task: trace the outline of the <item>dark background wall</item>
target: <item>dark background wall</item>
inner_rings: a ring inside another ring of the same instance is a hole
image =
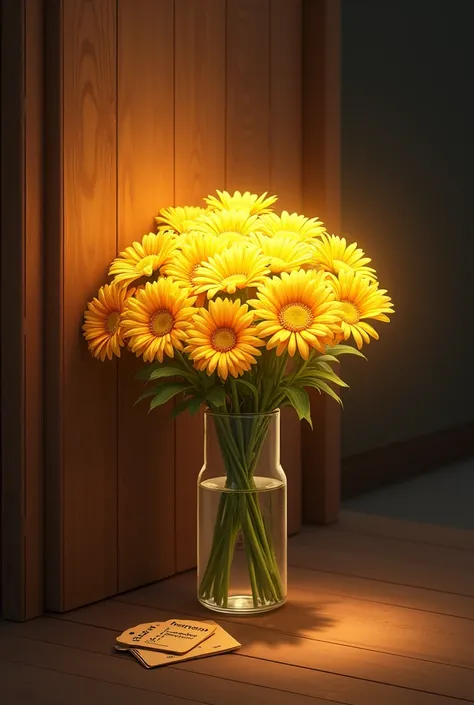
[[[473,167],[474,161],[474,110],[472,96],[474,89],[474,43],[472,39],[473,2],[464,0],[447,3],[434,0],[343,0],[342,163],[342,183],[343,233],[352,241],[356,240],[372,258],[382,285],[390,291],[397,311],[390,325],[378,324],[382,339],[365,348],[369,361],[355,360],[346,364],[344,372],[352,390],[345,395],[343,430],[343,455],[347,456],[426,433],[466,423],[474,419],[473,313],[474,215]]]

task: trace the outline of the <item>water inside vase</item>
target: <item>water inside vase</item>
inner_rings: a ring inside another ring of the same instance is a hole
[[[207,479],[199,484],[198,493],[199,510],[198,571],[199,600],[209,608],[219,612],[232,613],[252,613],[270,610],[282,604],[286,597],[286,485],[278,479],[254,476],[255,489],[243,491],[226,487],[226,476]]]

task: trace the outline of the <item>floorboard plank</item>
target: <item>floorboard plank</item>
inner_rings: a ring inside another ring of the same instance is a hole
[[[3,705],[24,705],[29,702],[38,705],[73,705],[94,705],[101,702],[107,703],[112,702],[117,705],[157,705],[156,693],[144,691],[136,687],[119,685],[89,677],[79,676],[33,665],[6,660],[0,662],[1,697]],[[197,700],[193,701],[171,696],[161,695],[159,705],[199,705]]]
[[[299,637],[305,637],[347,646],[359,647],[412,658],[474,669],[474,627],[471,620],[387,603],[374,601],[370,581],[357,581],[363,583],[365,594],[357,583],[347,589],[345,577],[321,574],[306,570],[292,568],[289,574],[290,599],[283,609],[252,617],[236,617],[231,620],[270,629]],[[147,605],[156,605],[164,610],[197,615],[205,619],[209,613],[198,605],[194,596],[195,573],[187,573],[175,577],[171,580],[143,588],[117,598],[121,601]]]
[[[369,535],[338,531],[332,527],[307,527],[297,536],[290,540],[288,560],[290,566],[308,568],[373,579],[391,583],[440,591],[459,595],[474,596],[474,554],[467,551],[419,543],[413,543],[390,537]]]
[[[54,668],[62,672],[85,676],[166,695],[206,703],[210,705],[240,705],[244,701],[249,704],[262,705],[286,705],[290,696],[292,705],[328,705],[328,700],[321,700],[313,695],[292,693],[288,688],[282,690],[229,677],[233,681],[230,689],[228,680],[220,675],[208,674],[203,670],[187,669],[177,665],[147,671],[130,656],[113,650],[114,634],[109,630],[51,618],[42,618],[21,624],[7,625],[0,630],[0,661],[4,658],[46,668]],[[279,668],[276,664],[270,664],[274,672]],[[228,675],[234,674],[231,667]]]
[[[181,665],[150,672],[129,661],[125,655],[108,656],[115,635],[132,622],[136,623],[160,616],[158,610],[108,601],[86,607],[56,618],[43,618],[22,624],[8,625],[0,629],[4,636],[0,641],[12,643],[11,633],[23,634],[22,642],[28,643],[28,639],[40,639],[74,647],[65,651],[75,652],[70,664],[84,664],[80,649],[95,649],[96,653],[86,653],[89,660],[98,658],[103,679],[111,680],[110,673],[104,669],[104,658],[118,663],[122,682],[129,686],[145,687],[149,690],[165,692],[165,687],[173,688],[176,696],[189,685],[188,674],[203,675],[220,682],[215,699],[210,699],[206,691],[206,702],[220,704],[224,702],[242,704],[242,683],[255,686],[253,690],[245,690],[246,703],[292,704],[325,705],[334,702],[350,705],[401,705],[458,705],[459,701],[452,698],[315,670],[232,654],[189,662]],[[198,679],[193,682],[193,698],[202,697]],[[94,627],[77,622],[73,623],[71,619],[100,623],[104,628]],[[42,648],[42,659],[51,659],[51,652],[43,654],[50,644],[39,642]],[[153,677],[158,671],[169,679],[164,683],[163,676]],[[62,654],[61,663],[63,670],[67,665]],[[53,654],[55,662],[59,646]],[[35,664],[40,663],[32,654]]]
[[[332,528],[337,531],[349,531],[364,534],[369,534],[391,538],[435,545],[447,548],[452,548],[474,552],[474,531],[411,521],[353,511],[345,510],[340,513],[339,521]]]
[[[435,693],[446,696],[469,699],[474,697],[474,670],[442,664],[323,641],[318,641],[257,626],[253,617],[244,623],[229,619],[220,619],[215,615],[217,621],[242,643],[239,654],[298,667],[314,669],[331,673],[404,688]],[[67,618],[116,628],[118,633],[129,626],[149,620],[161,620],[186,614],[186,610],[177,606],[173,612],[163,609],[165,600],[163,592],[147,591],[146,603],[140,604],[112,601],[85,608],[68,614]],[[204,614],[197,609],[189,613],[203,618]],[[105,610],[111,622],[103,622]]]

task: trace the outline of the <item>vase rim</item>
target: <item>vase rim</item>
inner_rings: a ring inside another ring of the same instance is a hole
[[[281,409],[277,408],[272,411],[258,412],[250,412],[246,413],[242,412],[238,413],[224,412],[215,412],[207,408],[204,410],[205,416],[218,417],[223,417],[242,418],[247,419],[253,417],[275,417],[280,414],[280,410]]]

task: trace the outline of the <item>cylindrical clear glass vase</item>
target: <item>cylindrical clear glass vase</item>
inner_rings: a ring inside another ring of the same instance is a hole
[[[197,549],[198,599],[206,607],[216,612],[247,614],[264,612],[277,608],[285,602],[287,591],[287,510],[286,477],[280,462],[280,414],[277,410],[269,413],[253,414],[224,414],[205,412],[204,427],[204,464],[198,478],[198,545]]]

